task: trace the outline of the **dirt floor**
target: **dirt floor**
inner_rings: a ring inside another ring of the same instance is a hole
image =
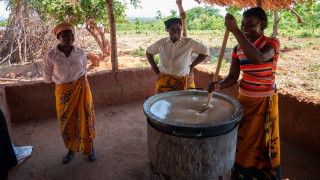
[[[9,180],[31,180],[35,179],[39,180],[46,179],[78,179],[131,180],[138,180],[149,179],[149,169],[147,149],[147,122],[142,108],[144,101],[117,106],[110,106],[96,109],[96,120],[97,136],[94,142],[97,153],[97,159],[93,162],[89,162],[86,156],[77,153],[69,164],[62,164],[62,158],[67,152],[60,135],[56,118],[44,119],[37,121],[22,123],[16,123],[12,124],[12,129],[15,133],[11,137],[15,146],[33,146],[33,151],[30,157],[9,172]],[[320,161],[304,153],[282,141],[281,144],[281,166],[283,179],[298,180],[313,180],[320,179],[319,171],[320,167]],[[231,176],[228,172],[227,179]],[[161,179],[156,176],[155,179]]]
[[[99,158],[94,162],[89,162],[87,157],[77,154],[69,164],[62,164],[62,158],[68,152],[63,144],[55,117],[29,122],[12,124],[12,140],[15,146],[34,146],[32,156],[10,171],[9,180],[58,179],[77,179],[138,180],[149,179],[149,168],[147,150],[147,141],[146,120],[142,106],[144,102],[138,102],[119,106],[105,107],[96,109],[96,116],[97,136],[94,143]],[[315,43],[310,45],[310,39],[296,39],[282,38],[281,41],[283,45],[277,73],[278,86],[280,90],[293,92],[302,99],[306,98],[320,104],[320,75],[318,57],[320,50],[320,46]],[[281,146],[281,155],[282,175],[283,179],[298,180],[313,180],[320,179],[320,160],[313,158],[282,141]],[[160,35],[150,38],[146,35],[144,39],[139,36],[124,37],[119,35],[118,58],[120,69],[126,68],[149,67],[145,56],[131,55],[131,51],[140,47],[144,48],[151,43],[160,38]],[[0,67],[0,84],[17,83],[42,79],[42,60],[38,61],[9,66]],[[110,59],[106,58],[101,62],[99,67],[94,67],[88,60],[88,72],[93,73],[111,69]],[[198,65],[198,69],[214,72],[215,68],[210,59]],[[226,63],[220,70],[220,75],[226,75],[231,63]],[[211,42],[202,42],[206,44],[211,44],[212,52],[216,57],[220,50]],[[220,42],[222,38],[218,36],[216,39],[203,36],[203,39]],[[236,43],[228,42],[228,47]],[[225,56],[230,56],[230,48]],[[319,39],[311,42],[320,42]],[[302,45],[304,49],[299,48]]]

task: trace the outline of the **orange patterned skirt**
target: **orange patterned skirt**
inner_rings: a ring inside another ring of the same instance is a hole
[[[232,171],[234,179],[280,179],[281,172],[280,171],[280,146],[279,125],[278,102],[278,95],[277,93],[272,96],[266,97],[249,97],[239,94],[238,99],[243,106],[243,116],[238,125],[238,132],[235,164]]]
[[[91,93],[88,81],[85,75],[78,79],[80,80],[62,84],[56,84],[55,86],[56,106],[58,121],[64,143],[67,149],[71,150],[74,152],[81,152],[85,155],[92,154],[92,142],[96,135],[95,126],[95,115],[93,102]]]
[[[155,94],[172,91],[179,90],[186,90],[190,88],[195,88],[194,78],[194,74],[192,73],[189,74],[185,76],[180,76],[168,75],[160,72],[158,75],[158,77],[156,85]]]

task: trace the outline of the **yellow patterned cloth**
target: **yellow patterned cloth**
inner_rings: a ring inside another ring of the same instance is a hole
[[[56,106],[58,121],[64,143],[67,149],[71,150],[74,152],[81,152],[85,155],[92,154],[92,142],[96,135],[95,126],[95,115],[93,102],[91,93],[88,81],[85,75],[78,79],[80,80],[62,84],[56,84],[55,86]]]
[[[253,179],[280,179],[281,172],[280,171],[280,146],[279,125],[278,102],[278,93],[268,97],[249,97],[239,94],[238,99],[243,106],[243,116],[238,125],[238,131],[236,155],[236,161],[232,171],[234,179],[242,179],[246,180]]]
[[[192,73],[189,74],[185,76],[180,76],[168,75],[161,72],[158,75],[158,77],[156,85],[155,94],[172,91],[179,90],[186,90],[190,88],[195,88],[194,78],[194,74]]]

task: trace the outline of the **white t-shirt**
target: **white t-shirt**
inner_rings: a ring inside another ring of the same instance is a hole
[[[160,58],[160,62],[159,71],[169,75],[184,76],[190,73],[190,68],[192,53],[199,54],[209,55],[209,49],[204,45],[190,38],[179,37],[181,38],[174,43],[173,43],[168,36],[167,38],[163,38],[157,41],[153,44],[148,47],[147,48],[146,52],[154,55],[159,54]]]

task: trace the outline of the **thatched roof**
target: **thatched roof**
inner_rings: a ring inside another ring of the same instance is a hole
[[[306,0],[197,0],[199,3],[199,1],[206,4],[212,5],[216,5],[225,7],[226,6],[235,6],[241,8],[246,8],[260,6],[259,4],[261,3],[261,7],[265,10],[275,10],[288,9],[289,6],[297,3],[298,2],[303,2]]]

